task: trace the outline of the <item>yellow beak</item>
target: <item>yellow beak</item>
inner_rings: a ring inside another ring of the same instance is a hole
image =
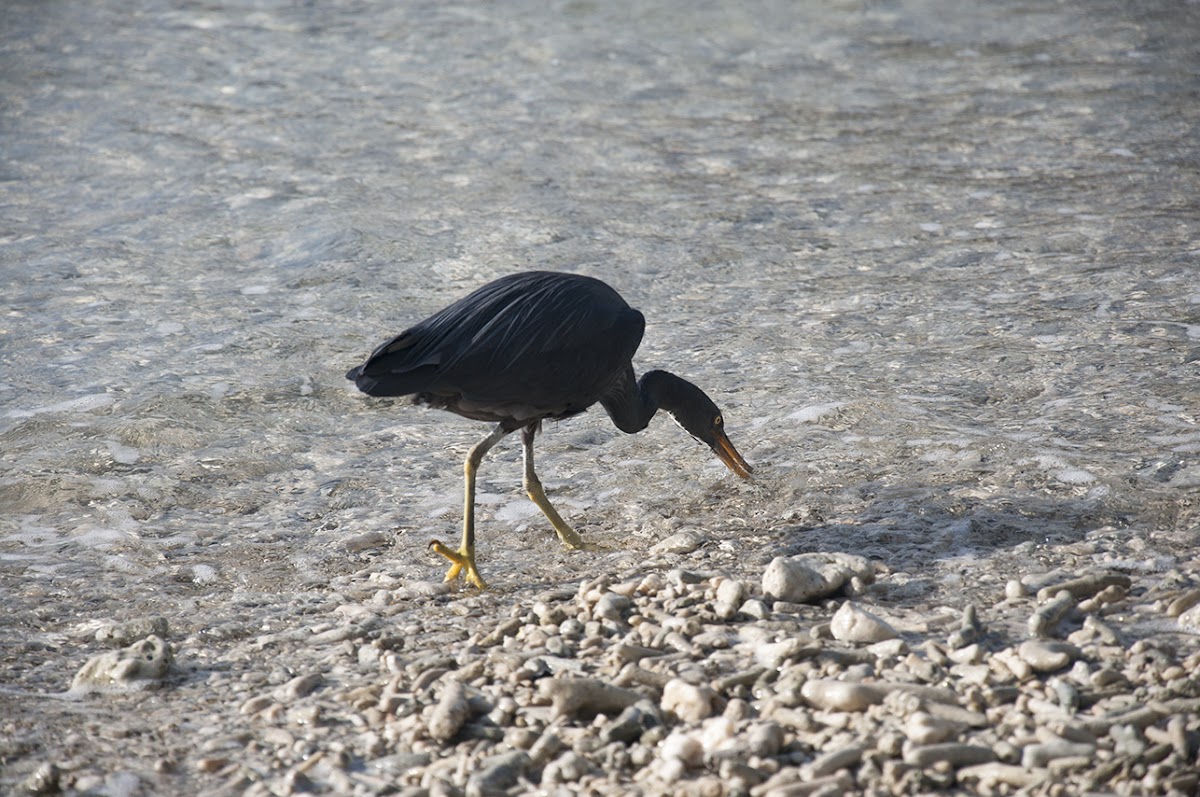
[[[742,478],[749,478],[753,469],[738,452],[723,431],[718,428],[715,432],[716,439],[713,448],[716,454],[729,469]]]

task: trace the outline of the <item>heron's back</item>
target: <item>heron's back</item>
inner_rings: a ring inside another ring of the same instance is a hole
[[[415,395],[421,400],[481,420],[523,422],[540,417],[562,417],[581,412],[598,400],[628,366],[644,332],[644,317],[607,284],[589,277],[551,272],[526,272],[503,277],[484,286],[378,347],[365,364],[347,373],[365,393],[377,396]]]

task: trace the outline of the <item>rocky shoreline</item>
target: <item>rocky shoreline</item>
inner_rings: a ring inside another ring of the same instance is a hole
[[[242,636],[216,627],[173,641],[161,617],[101,629],[95,639],[128,647],[94,656],[75,677],[71,701],[26,697],[53,712],[109,715],[14,763],[24,794],[161,793],[277,795],[305,793],[432,795],[564,794],[670,794],[790,797],[795,795],[965,793],[1189,795],[1200,787],[1200,636],[1200,565],[1159,551],[1149,559],[1168,566],[1155,572],[1128,558],[1128,533],[1100,528],[1078,543],[1041,549],[1042,570],[1016,579],[985,565],[960,593],[913,596],[906,573],[849,553],[811,553],[773,559],[765,568],[739,564],[708,548],[702,534],[684,530],[656,545],[653,561],[574,586],[513,593],[458,591],[439,583],[407,582],[376,570],[343,577],[299,614],[318,620]]]

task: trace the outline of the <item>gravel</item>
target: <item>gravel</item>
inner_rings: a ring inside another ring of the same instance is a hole
[[[956,788],[989,793],[1017,788],[1042,793],[1190,794],[1196,787],[1200,746],[1200,647],[1168,610],[1200,584],[1200,568],[1190,561],[1161,576],[1119,573],[1091,564],[1046,573],[1047,586],[1015,596],[1001,573],[988,574],[973,592],[971,608],[955,614],[936,601],[890,601],[895,575],[878,562],[871,584],[799,606],[773,601],[764,593],[762,574],[712,554],[676,554],[677,567],[637,569],[545,591],[447,593],[434,611],[416,611],[415,600],[353,587],[355,578],[326,596],[324,617],[314,625],[252,635],[210,647],[201,633],[166,641],[156,635],[88,660],[76,678],[75,700],[110,701],[116,709],[98,733],[154,757],[155,743],[135,730],[171,722],[172,705],[189,705],[187,722],[204,729],[189,746],[157,751],[160,771],[188,779],[197,794],[275,795],[308,792],[493,795],[528,793],[775,795],[842,793],[913,794]],[[121,784],[65,755],[37,759],[20,787],[33,794],[111,789]],[[898,637],[880,643],[812,633],[848,611],[887,613]],[[728,610],[732,596],[776,607],[765,616]],[[1114,537],[1097,532],[1088,558],[1101,563]],[[972,643],[954,649],[947,640],[967,627],[975,629]],[[1028,618],[1051,616],[1056,619],[1033,637]],[[76,701],[28,696],[65,712]],[[103,683],[104,693],[79,696],[83,683]],[[1113,600],[1085,602],[1115,585]]]

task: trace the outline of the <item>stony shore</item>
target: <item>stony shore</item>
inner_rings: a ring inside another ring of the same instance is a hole
[[[0,452],[0,794],[135,797],[159,795],[825,795],[846,794],[1197,795],[1200,742],[1200,391],[1200,101],[1200,3],[1154,0],[627,3],[8,0],[0,40],[4,105]],[[662,417],[635,437],[618,432],[600,409],[546,431],[538,466],[552,500],[596,550],[563,552],[523,494],[516,442],[489,454],[477,492],[484,593],[439,583],[447,562],[424,550],[430,536],[452,539],[461,521],[462,458],[485,431],[477,422],[368,401],[342,377],[382,340],[499,275],[536,267],[592,274],[615,286],[649,321],[636,369],[667,368],[695,381],[716,399],[756,477],[744,483]]]
[[[475,592],[432,582],[402,582],[380,566],[338,579],[328,591],[291,596],[279,627],[252,629],[232,621],[178,637],[161,617],[97,629],[87,644],[93,653],[64,696],[4,696],[23,711],[10,713],[7,775],[22,793],[116,794],[167,793],[277,795],[305,793],[433,795],[574,794],[798,795],[963,793],[1190,795],[1200,787],[1200,565],[1180,553],[1189,541],[1158,536],[1131,547],[1127,533],[1100,528],[1073,544],[1022,549],[1041,564],[1017,579],[984,560],[961,589],[915,590],[913,573],[847,553],[811,553],[775,558],[765,568],[735,562],[701,533],[685,529],[659,542],[644,565],[555,589]],[[36,706],[41,737],[21,733]]]

